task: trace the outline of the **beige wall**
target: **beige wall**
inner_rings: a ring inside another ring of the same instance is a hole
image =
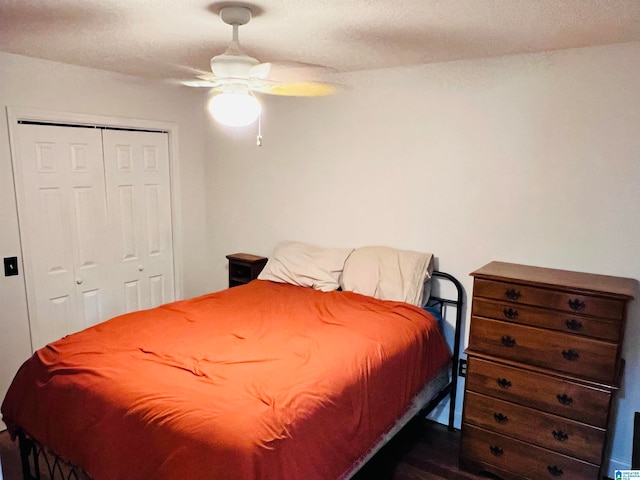
[[[211,125],[211,159],[207,164],[208,224],[216,233],[210,245],[217,289],[225,285],[225,254],[238,251],[269,255],[278,240],[293,239],[329,246],[355,246],[379,244],[434,252],[440,268],[461,278],[470,296],[472,283],[468,273],[492,260],[497,260],[640,278],[640,95],[640,42],[597,48],[356,73],[346,78],[347,88],[341,95],[322,99],[267,99],[263,121],[264,147],[255,147],[254,128],[231,134]],[[640,299],[633,306],[626,331],[624,355],[628,363],[623,385],[618,397],[612,468],[630,465],[633,415],[640,403],[640,339]]]
[[[179,186],[182,224],[179,234],[182,247],[184,295],[191,296],[208,291],[208,270],[203,258],[207,255],[206,242],[204,187],[203,183],[206,137],[201,96],[187,89],[116,74],[0,53],[0,103],[2,110],[0,117],[0,257],[16,256],[21,260],[21,254],[5,107],[23,108],[169,122],[178,126]],[[19,366],[31,354],[23,272],[19,276],[5,277],[0,275],[0,398],[4,398],[5,391]]]

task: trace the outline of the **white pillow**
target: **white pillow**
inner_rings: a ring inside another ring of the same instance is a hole
[[[258,277],[258,279],[309,287],[322,291],[331,291],[339,288],[343,268],[346,259],[353,250],[352,248],[323,248],[299,242],[288,241],[280,243]]]
[[[428,298],[430,287],[429,280],[433,271],[433,255],[429,253],[423,253],[406,250],[399,250],[389,247],[368,246],[355,249],[345,263],[341,285],[343,290],[351,291],[384,300],[401,301],[422,307]]]

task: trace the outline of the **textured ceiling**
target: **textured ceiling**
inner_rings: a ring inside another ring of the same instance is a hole
[[[296,61],[331,67],[339,72],[419,64],[636,41],[640,41],[640,0],[256,0],[256,3],[237,2],[253,8],[254,16],[249,24],[240,28],[240,41],[246,52],[262,61]],[[205,0],[0,0],[0,51],[148,77],[171,80],[190,79],[196,71],[208,71],[209,59],[223,51],[231,37],[231,27],[223,23],[217,14],[220,8],[232,2],[211,3]]]

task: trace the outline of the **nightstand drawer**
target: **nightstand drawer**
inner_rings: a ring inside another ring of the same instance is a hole
[[[474,298],[472,308],[472,314],[479,316],[539,327],[543,328],[616,342],[620,339],[622,322],[608,319],[577,315],[573,315],[553,310],[481,298]]]
[[[469,425],[465,424],[463,428],[463,434],[461,448],[461,456],[495,466],[501,470],[517,472],[521,474],[526,474],[531,480],[540,480],[561,478],[565,480],[597,480],[599,475],[599,467],[590,463],[575,459],[555,452]]]
[[[468,391],[476,392],[552,413],[606,429],[611,398],[611,391],[597,389],[586,385],[547,375],[504,365],[475,357],[469,355],[466,385]]]
[[[474,282],[474,296],[512,302],[520,304],[543,306],[553,309],[574,313],[614,319],[620,319],[624,318],[625,301],[615,299],[595,297],[561,290],[553,290],[512,283],[495,281],[476,278]]]
[[[478,352],[501,357],[507,359],[550,369],[560,372],[573,374],[584,378],[602,382],[615,382],[617,371],[616,365],[618,350],[617,344],[573,335],[473,316],[471,320],[469,349]]]
[[[243,283],[247,283],[252,280],[252,269],[250,265],[239,264],[229,263],[229,278]]]
[[[599,463],[601,458],[605,439],[605,430],[562,417],[476,393],[468,391],[465,398],[465,405],[463,421],[476,426],[565,454],[593,463]]]

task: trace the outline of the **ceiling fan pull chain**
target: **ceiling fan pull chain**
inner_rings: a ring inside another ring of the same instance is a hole
[[[261,111],[258,116],[258,133],[256,139],[256,143],[258,147],[261,147],[262,145],[261,123]],[[255,95],[252,90],[249,90],[249,94],[256,99]]]
[[[257,146],[261,147],[262,145],[261,123],[261,113],[258,117],[258,134],[256,140]]]

